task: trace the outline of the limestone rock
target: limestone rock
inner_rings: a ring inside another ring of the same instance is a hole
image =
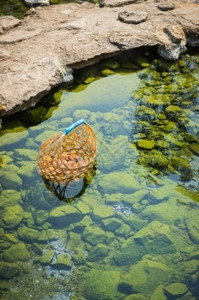
[[[173,10],[175,8],[175,4],[173,3],[168,3],[165,1],[160,3],[156,6],[162,11],[166,11]]]
[[[0,54],[0,79],[1,83],[0,100],[0,115],[5,116],[32,107],[55,86],[60,83],[73,79],[67,67],[77,68],[97,62],[103,57],[144,46],[160,46],[159,52],[161,56],[167,59],[177,59],[186,48],[186,44],[199,47],[198,22],[198,5],[189,1],[175,0],[175,10],[163,12],[158,9],[156,1],[132,0],[103,0],[99,3],[102,8],[96,5],[88,3],[83,4],[71,3],[40,8],[27,15],[20,21],[10,17],[1,17],[0,32]],[[118,21],[118,6],[123,6],[122,11],[133,12],[138,16],[140,11],[148,15],[147,20],[138,24],[129,24]],[[158,3],[160,9],[171,9],[173,1],[169,0],[163,4]]]

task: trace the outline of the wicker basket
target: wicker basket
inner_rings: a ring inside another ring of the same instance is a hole
[[[80,120],[72,125],[66,129],[64,133],[59,133],[51,137],[47,140],[42,143],[39,154],[38,161],[39,172],[43,178],[57,184],[69,183],[73,180],[77,180],[84,177],[92,170],[96,156],[97,151],[96,138],[93,130],[84,120]]]

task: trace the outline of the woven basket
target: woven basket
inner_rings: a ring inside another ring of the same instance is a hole
[[[60,184],[64,183],[68,183],[73,180],[77,180],[84,177],[92,170],[96,156],[97,151],[96,138],[93,130],[84,120],[80,120],[68,128],[66,129],[64,133],[59,133],[51,137],[47,140],[43,142],[41,146],[38,159],[38,163],[39,171],[43,178],[52,182]]]

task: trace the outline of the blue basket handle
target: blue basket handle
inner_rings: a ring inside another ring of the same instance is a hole
[[[86,123],[85,119],[81,119],[79,120],[68,127],[64,130],[64,134],[66,135],[70,133],[72,131],[77,127],[80,125],[85,124],[86,124]]]

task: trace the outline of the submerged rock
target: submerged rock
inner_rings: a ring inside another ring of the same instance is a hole
[[[27,249],[26,245],[22,242],[20,242],[17,244],[12,246],[8,249],[6,249],[3,253],[3,259],[8,262],[24,261],[28,261],[30,258],[30,253]]]
[[[0,225],[6,229],[10,229],[14,228],[20,224],[23,218],[24,214],[23,210],[20,205],[16,205],[12,206],[7,206],[2,210],[0,214],[1,214]]]
[[[15,276],[19,275],[20,271],[20,266],[19,268],[18,264],[14,263],[4,262],[0,262],[0,276],[1,278],[10,279],[14,277]]]
[[[187,286],[185,284],[181,283],[173,283],[169,285],[165,288],[165,290],[166,294],[171,297],[182,297],[182,295],[184,295],[188,290],[187,291]]]

